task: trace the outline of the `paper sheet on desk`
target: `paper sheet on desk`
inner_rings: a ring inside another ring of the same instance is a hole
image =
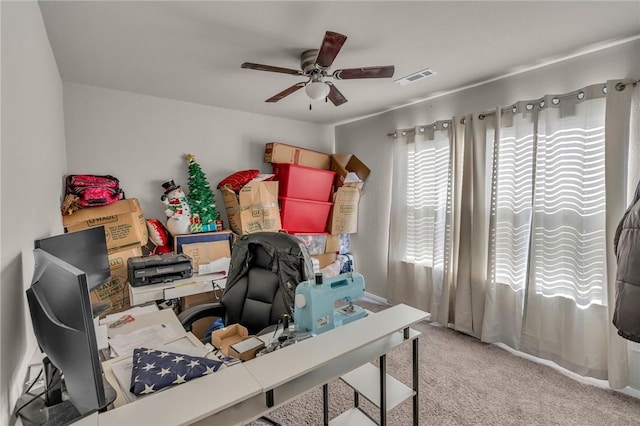
[[[228,271],[231,259],[228,257],[222,257],[211,262],[207,264],[203,264],[199,265],[198,272],[199,275],[202,275],[216,273],[222,273],[226,276]]]
[[[116,336],[110,339],[109,343],[113,351],[119,356],[126,355],[132,353],[134,348],[145,347],[153,347],[158,342],[165,341],[179,336],[185,333],[184,329],[163,324],[159,324],[140,329],[131,333]]]
[[[107,325],[117,320],[125,315],[130,315],[134,317],[144,314],[158,311],[159,309],[156,304],[150,304],[142,306],[136,306],[126,311],[120,312],[113,314],[106,315],[103,319],[100,320],[100,325]]]

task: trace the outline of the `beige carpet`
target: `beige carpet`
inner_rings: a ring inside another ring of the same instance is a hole
[[[423,322],[412,327],[422,333],[419,340],[420,377],[419,390],[419,425],[640,425],[640,400],[617,392],[578,382],[554,369],[514,355],[496,346],[483,343],[472,337],[441,327]],[[287,404],[271,412],[269,417],[286,425],[322,425],[322,400],[321,387],[304,394]],[[407,343],[387,354],[387,372],[406,384],[411,385],[411,344]],[[329,384],[331,418],[352,407],[353,391],[338,379]],[[411,425],[412,401],[408,400],[390,412],[386,418],[389,425]],[[378,419],[378,410],[361,397],[360,404],[373,418]],[[382,309],[378,306],[363,302],[366,308],[373,310]],[[254,426],[262,423],[254,422]]]

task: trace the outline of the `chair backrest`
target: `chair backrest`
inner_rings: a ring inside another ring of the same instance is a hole
[[[271,325],[276,324],[285,313],[292,317],[295,288],[299,283],[314,278],[313,265],[307,248],[298,238],[287,234],[271,232],[261,232],[241,236],[233,245],[229,274],[221,302],[225,308],[224,325],[238,323],[246,327],[252,335]]]

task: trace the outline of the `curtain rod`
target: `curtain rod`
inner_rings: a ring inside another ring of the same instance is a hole
[[[625,80],[618,82],[615,86],[616,91],[623,91],[626,87],[626,85],[631,85],[635,87],[639,82],[640,84],[640,79],[633,80]],[[395,131],[387,133],[387,137],[396,138],[399,131],[404,135],[415,132],[415,127],[413,128],[403,129],[399,129]],[[496,110],[491,110],[478,114],[478,118],[481,120],[488,116],[495,115]],[[580,89],[567,93],[563,95],[556,95],[560,99],[573,96],[574,92],[580,91]],[[509,106],[499,108],[502,110],[511,109],[514,107],[515,103]],[[465,120],[463,116],[459,122],[463,125]],[[418,127],[428,127],[429,125],[423,126],[415,126]]]

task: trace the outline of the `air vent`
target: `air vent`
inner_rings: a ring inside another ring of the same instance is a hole
[[[437,74],[436,72],[429,68],[427,68],[394,81],[396,83],[402,85],[407,85],[423,79],[431,76]]]

